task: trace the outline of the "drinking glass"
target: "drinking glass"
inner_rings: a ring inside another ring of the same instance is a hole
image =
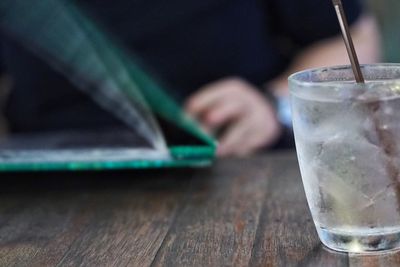
[[[366,80],[365,84],[355,84],[351,66],[340,66],[302,71],[289,77],[293,122],[297,153],[303,182],[309,206],[320,240],[328,247],[337,251],[352,252],[372,252],[400,248],[400,64],[362,65],[362,71]]]

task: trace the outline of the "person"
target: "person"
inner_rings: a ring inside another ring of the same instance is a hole
[[[114,37],[143,60],[157,75],[174,89],[171,93],[185,108],[190,115],[198,119],[205,130],[219,136],[218,156],[247,155],[265,147],[272,147],[282,139],[284,127],[279,118],[274,99],[284,99],[288,94],[287,76],[291,73],[306,68],[347,63],[347,55],[340,36],[340,30],[331,1],[309,0],[221,0],[187,1],[180,0],[164,1],[139,1],[117,0],[112,1],[76,0],[77,4],[100,24]],[[3,68],[13,79],[13,89],[10,94],[4,111],[12,131],[16,132],[61,129],[67,127],[110,125],[119,124],[117,120],[72,86],[67,80],[29,52],[5,37],[1,47]],[[375,62],[379,56],[378,34],[373,18],[363,13],[362,5],[356,0],[344,0],[344,4],[361,63]]]

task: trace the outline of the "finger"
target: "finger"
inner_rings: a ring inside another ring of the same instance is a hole
[[[203,118],[203,121],[205,125],[210,128],[220,127],[221,126],[228,123],[228,122],[233,120],[240,116],[243,112],[242,103],[238,101],[224,101],[226,102],[221,101],[218,106],[213,106],[212,108],[208,110],[206,114]]]
[[[241,118],[241,122],[237,124],[240,125],[240,133],[237,125],[236,129],[232,128],[231,133],[228,132],[221,140],[221,144],[219,148],[218,155],[221,156],[231,155],[240,156],[245,156],[255,152],[262,147],[266,147],[274,143],[280,135],[281,129],[275,118],[270,114],[265,114],[261,117],[259,113],[254,113]]]
[[[256,129],[251,129],[250,125],[245,125],[247,126],[243,126],[243,129],[239,137],[239,133],[236,140],[226,141],[222,141],[223,146],[221,148],[220,155],[222,156],[231,155],[243,157],[243,156],[247,156],[253,153],[265,145],[268,140],[266,133],[262,132],[255,133]]]
[[[264,118],[264,123],[253,124],[253,129],[249,129],[246,140],[244,142],[243,146],[235,153],[239,156],[246,156],[250,154],[255,152],[261,148],[265,147],[265,148],[270,146],[274,144],[277,140],[281,134],[282,129],[278,122],[277,122],[275,118],[271,117],[270,119]],[[253,118],[259,122],[262,121],[257,118]]]
[[[211,107],[218,104],[218,102],[225,98],[225,96],[229,93],[224,86],[219,86],[217,83],[216,85],[212,85],[199,90],[199,92],[192,96],[187,102],[185,106],[186,111],[193,116],[197,116],[205,111]]]
[[[246,137],[246,134],[248,126],[246,122],[240,121],[242,122],[236,123],[230,127],[221,139],[217,150],[217,155],[220,156],[234,155],[236,150],[240,149],[240,147],[244,141]]]
[[[250,155],[266,145],[269,141],[268,136],[264,133],[260,133],[257,135],[252,135],[254,136],[247,135],[247,137],[245,141],[243,141],[243,145],[238,149],[235,151],[235,155],[242,157]]]

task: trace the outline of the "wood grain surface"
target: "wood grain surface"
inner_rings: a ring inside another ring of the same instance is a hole
[[[213,167],[207,169],[109,172],[63,173],[2,174],[2,184],[0,188],[0,266],[369,266],[400,266],[400,252],[363,256],[334,252],[322,246],[318,239],[307,205],[294,152],[285,152],[256,156],[248,158],[219,160]]]

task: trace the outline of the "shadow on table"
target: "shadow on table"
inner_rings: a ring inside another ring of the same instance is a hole
[[[319,242],[298,264],[297,266],[346,266],[348,261],[348,257],[347,253],[342,253],[334,251],[324,246],[323,244]]]
[[[338,252],[330,249],[325,246],[321,243],[319,243],[304,257],[302,261],[299,262],[297,266],[364,266],[397,266],[400,261],[400,250],[391,251],[387,252],[380,252],[368,254],[362,254],[348,253]]]

